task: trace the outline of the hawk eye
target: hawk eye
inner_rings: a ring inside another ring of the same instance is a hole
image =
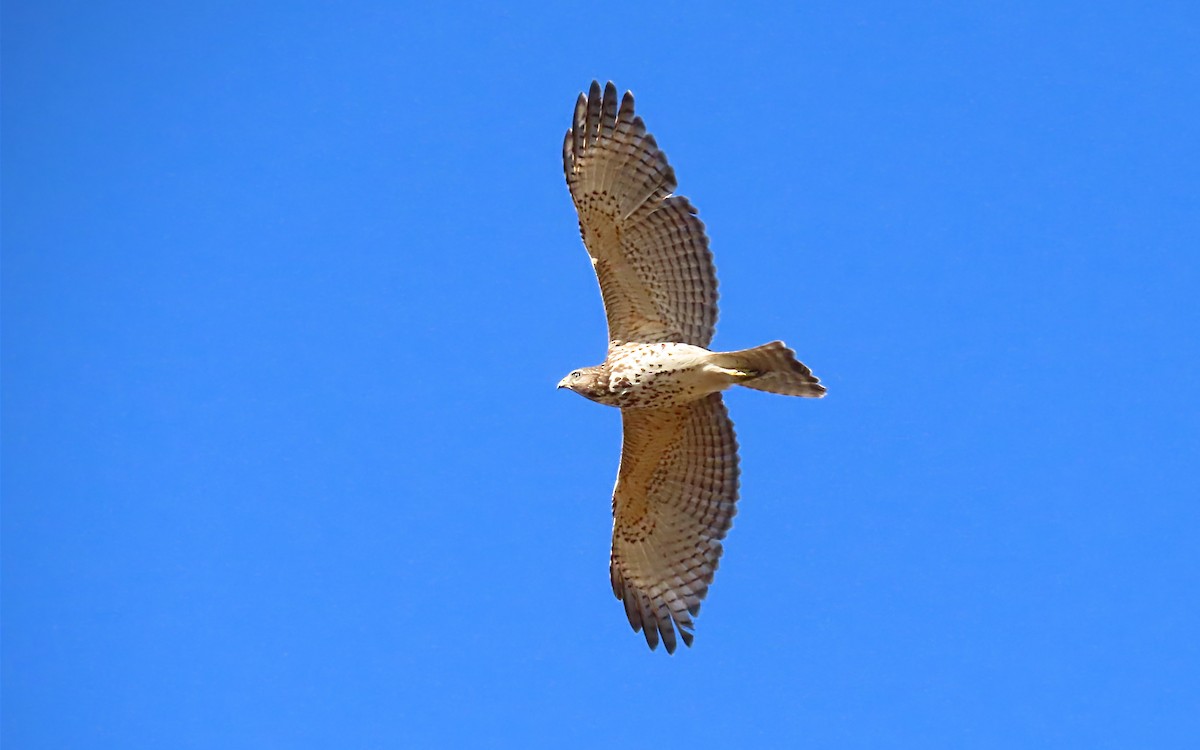
[[[574,380],[578,380],[581,376],[581,372],[577,371],[571,373],[571,379]]]

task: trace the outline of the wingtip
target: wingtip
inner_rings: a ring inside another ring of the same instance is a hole
[[[651,651],[655,651],[659,643],[659,635],[658,630],[652,622],[643,626],[643,634],[648,645]],[[664,644],[668,653],[673,652],[673,644],[666,642]]]
[[[589,85],[586,93],[581,93],[580,98],[584,99],[601,97],[605,99],[611,99],[616,103],[618,100],[619,89],[611,79],[607,80],[602,86],[598,79],[593,79]],[[631,90],[626,89],[620,97],[620,102],[622,106],[632,106],[634,102],[634,97]]]

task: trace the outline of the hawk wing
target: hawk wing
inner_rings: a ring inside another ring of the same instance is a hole
[[[677,341],[707,348],[714,332],[717,315],[717,281],[707,237],[695,209],[684,196],[671,195],[677,184],[673,171],[640,117],[635,116],[633,94],[626,92],[618,108],[616,88],[610,81],[602,92],[594,81],[587,96],[579,95],[572,124],[564,140],[564,168],[568,186],[577,209],[582,237],[598,276],[612,343]]]
[[[615,596],[622,600],[634,631],[642,630],[652,650],[661,638],[669,654],[676,649],[676,628],[686,645],[691,645],[693,621],[719,563],[723,539],[731,525],[738,493],[738,448],[732,424],[719,392],[675,408],[622,409],[624,438],[619,472],[613,499],[614,527],[610,573]]]

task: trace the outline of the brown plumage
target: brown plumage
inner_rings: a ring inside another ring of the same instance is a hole
[[[558,384],[595,401],[622,408],[623,446],[613,501],[614,522],[610,571],[613,589],[635,631],[642,631],[652,650],[661,641],[672,654],[679,638],[691,646],[693,622],[717,568],[738,495],[738,445],[720,392],[734,384],[785,395],[821,397],[826,389],[781,341],[735,352],[709,352],[717,316],[717,281],[704,227],[688,199],[672,194],[677,186],[674,172],[634,109],[633,94],[626,92],[619,102],[612,82],[603,89],[594,81],[587,95],[580,95],[563,147],[566,180],[578,213],[581,234],[599,280],[609,328],[609,351],[603,364],[574,371]]]

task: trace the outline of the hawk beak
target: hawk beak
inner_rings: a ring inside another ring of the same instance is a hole
[[[567,387],[566,378],[563,378],[563,379],[559,381],[557,385],[557,389],[561,389]]]

